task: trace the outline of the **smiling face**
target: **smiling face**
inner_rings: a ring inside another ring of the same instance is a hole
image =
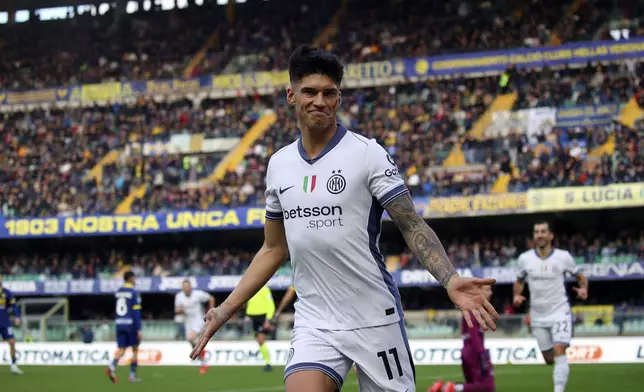
[[[311,132],[318,132],[326,130],[332,127],[336,124],[336,112],[341,102],[341,96],[339,88],[333,80],[328,76],[321,74],[311,74],[302,78],[300,82],[294,84],[287,91],[287,100],[290,104],[295,106],[297,116],[300,127]]]
[[[537,248],[544,248],[550,244],[553,239],[553,234],[550,230],[548,223],[538,223],[534,225],[533,237],[535,244]]]

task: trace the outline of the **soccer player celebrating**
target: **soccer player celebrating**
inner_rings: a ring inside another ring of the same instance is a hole
[[[484,329],[496,328],[493,319],[499,316],[481,292],[481,286],[495,284],[495,279],[461,278],[448,258],[436,234],[417,213],[414,204],[393,160],[380,145],[351,131],[336,122],[336,113],[341,103],[340,87],[343,77],[343,67],[334,55],[304,45],[295,50],[289,60],[290,86],[287,91],[287,100],[295,109],[301,134],[298,140],[275,153],[269,161],[266,177],[266,216],[264,243],[237,286],[225,301],[206,315],[207,325],[190,357],[197,357],[217,330],[273,277],[285,257],[290,253],[298,299],[295,305],[295,320],[290,352],[285,372],[286,392],[331,392],[341,389],[345,376],[354,362],[358,364],[358,375],[361,391],[415,391],[415,373],[404,324],[399,292],[386,267],[378,245],[383,211],[387,211],[410,247],[427,269],[446,290],[452,301],[462,310],[469,326],[471,313]]]
[[[253,328],[256,334],[256,339],[259,345],[259,350],[265,363],[264,371],[271,371],[270,358],[270,354],[265,342],[267,333],[271,332],[272,327],[270,322],[274,315],[275,311],[275,305],[272,293],[269,287],[265,285],[247,302],[246,315],[252,320]]]
[[[112,362],[106,370],[107,375],[113,383],[117,382],[115,371],[119,361],[124,355],[127,348],[131,348],[132,352],[132,357],[130,365],[130,373],[128,379],[131,382],[137,382],[142,380],[137,378],[136,373],[138,362],[138,347],[142,339],[141,324],[141,301],[135,289],[135,275],[131,270],[124,273],[124,285],[115,293],[116,303],[116,337],[118,350]]]
[[[453,382],[444,383],[443,381],[437,381],[433,386],[428,389],[428,392],[495,392],[495,386],[493,370],[489,354],[484,345],[484,333],[476,321],[473,321],[473,327],[469,327],[463,319],[461,325],[461,330],[464,341],[461,355],[463,372],[465,377],[466,382],[462,384],[458,384]],[[492,295],[492,290],[490,286],[485,286],[481,289],[489,302]]]
[[[15,343],[16,343],[12,328],[9,311],[12,311],[15,318],[14,322],[16,327],[20,325],[20,315],[16,300],[11,291],[3,287],[2,282],[2,275],[0,275],[0,337],[9,343],[11,362],[10,369],[11,373],[17,375],[22,375],[23,373],[16,364],[17,361]]]
[[[573,328],[573,317],[565,286],[565,275],[576,275],[579,287],[572,287],[579,299],[584,300],[588,298],[588,281],[582,272],[576,272],[575,262],[569,252],[552,247],[553,234],[550,224],[544,220],[534,223],[533,234],[535,248],[520,255],[518,260],[519,268],[519,275],[517,280],[514,284],[514,297],[513,302],[515,306],[519,306],[527,299],[522,295],[526,281],[530,288],[530,321],[532,334],[536,338],[544,359],[548,365],[554,364],[553,377],[555,392],[564,392],[569,374],[569,366],[565,351],[570,344]]]
[[[183,283],[181,291],[175,295],[175,313],[181,315],[185,316],[184,322],[186,337],[194,349],[198,336],[202,331],[205,324],[203,318],[205,314],[203,304],[207,302],[210,309],[215,307],[215,298],[202,290],[193,290],[190,280],[186,279]],[[205,350],[200,357],[202,365],[200,369],[200,374],[205,374],[208,367],[206,363]]]

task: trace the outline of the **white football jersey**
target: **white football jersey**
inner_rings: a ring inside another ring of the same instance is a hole
[[[178,292],[175,297],[175,309],[178,307],[183,307],[185,316],[185,323],[191,322],[197,319],[201,319],[205,316],[204,307],[204,303],[208,302],[210,295],[202,290],[192,290],[189,297],[182,291]]]
[[[300,139],[274,154],[268,164],[266,180],[266,218],[270,220],[283,220],[294,274],[294,284],[298,297],[295,307],[295,326],[344,330],[383,325],[398,322],[402,316],[398,290],[386,267],[378,245],[384,208],[392,200],[408,191],[392,158],[375,140],[370,140],[356,134],[339,125],[337,132],[320,155],[312,160],[307,157]]]
[[[543,259],[538,255],[535,249],[528,250],[520,255],[518,260],[519,270],[519,278],[527,281],[530,291],[530,302],[531,312],[537,317],[551,314],[561,308],[565,305],[569,307],[569,303],[565,286],[565,279],[566,275],[574,275],[576,272],[576,266],[573,258],[569,252],[561,249],[553,248],[552,252],[547,258]]]

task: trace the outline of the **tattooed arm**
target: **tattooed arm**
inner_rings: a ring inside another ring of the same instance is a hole
[[[436,234],[417,213],[412,200],[409,194],[405,193],[397,197],[392,201],[387,204],[385,208],[391,218],[400,230],[407,244],[412,251],[420,260],[422,264],[437,280],[444,287],[446,287],[451,278],[458,275],[457,271],[449,259],[441,243]]]

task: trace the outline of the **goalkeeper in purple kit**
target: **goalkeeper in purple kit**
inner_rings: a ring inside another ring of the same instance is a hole
[[[463,337],[462,362],[462,366],[465,379],[465,383],[459,383],[439,381],[429,388],[428,392],[495,392],[495,386],[493,370],[489,354],[484,345],[484,334],[477,321],[473,320],[474,327],[468,327],[464,319],[461,324],[461,332]],[[490,286],[482,286],[481,290],[489,302],[492,295],[492,290]]]

